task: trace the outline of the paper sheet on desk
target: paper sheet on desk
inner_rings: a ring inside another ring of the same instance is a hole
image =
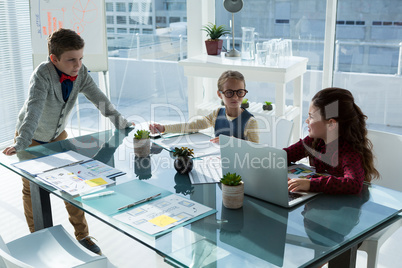
[[[190,179],[192,184],[201,184],[214,183],[218,183],[222,177],[222,169],[220,156],[215,155],[213,156],[207,156],[193,161],[194,165],[193,170],[189,174]]]
[[[135,202],[156,194],[161,193],[162,197],[172,194],[170,192],[154,185],[145,182],[140,180],[133,180],[127,182],[109,187],[101,192],[105,191],[109,191],[113,190],[115,193],[111,195],[105,196],[98,198],[88,199],[84,200],[80,197],[74,198],[78,201],[86,205],[88,205],[109,216],[118,213],[118,208],[122,207]]]
[[[91,158],[85,156],[73,151],[65,151],[67,152],[58,153],[51,155],[32,159],[12,164],[18,168],[34,176],[53,169],[65,166],[71,164],[91,160]]]
[[[217,211],[213,209],[186,198],[173,194],[172,194],[163,198],[153,200],[148,202],[143,205],[137,206],[123,213],[114,216],[112,217],[146,233],[151,235],[155,235],[174,227],[180,225],[200,216],[206,216],[216,212]]]

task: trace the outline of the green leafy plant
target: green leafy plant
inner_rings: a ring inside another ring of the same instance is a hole
[[[221,25],[217,27],[216,24],[210,22],[201,29],[206,32],[209,37],[209,40],[216,40],[220,38],[221,36],[232,33],[229,30],[228,31],[224,25]]]
[[[187,147],[183,147],[179,148],[180,147],[175,147],[174,149],[173,156],[178,157],[192,157],[194,154],[194,150]]]
[[[272,104],[272,102],[265,101],[265,103],[264,101],[265,105],[269,105],[268,106]]]
[[[242,100],[242,104],[246,104],[248,101],[248,99],[246,98]]]
[[[134,134],[134,138],[137,139],[148,139],[150,134],[150,132],[146,130],[136,130],[138,131]]]
[[[223,184],[230,186],[236,186],[240,184],[242,180],[241,181],[241,176],[236,174],[237,173],[231,173],[229,172],[224,175],[223,176],[220,181]]]

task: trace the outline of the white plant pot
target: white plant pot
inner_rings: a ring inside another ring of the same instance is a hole
[[[243,206],[244,194],[244,185],[243,180],[240,185],[234,186],[230,186],[223,184],[222,185],[222,196],[223,204],[226,208],[233,209],[237,209],[242,207]]]
[[[135,139],[134,137],[134,152],[137,157],[145,157],[149,156],[150,152],[150,139]]]

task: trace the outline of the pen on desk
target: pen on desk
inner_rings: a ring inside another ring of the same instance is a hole
[[[130,208],[137,205],[151,200],[161,195],[161,193],[159,193],[157,194],[149,197],[138,201],[128,205],[118,208],[119,211]]]
[[[112,194],[115,192],[113,191],[104,191],[106,192],[102,192],[100,193],[87,195],[82,197],[83,200],[99,197],[100,197]]]
[[[161,138],[165,139],[165,138],[160,131],[156,128],[155,129],[160,136]]]

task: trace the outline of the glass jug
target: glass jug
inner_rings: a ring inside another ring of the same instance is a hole
[[[255,34],[254,32],[255,28],[251,27],[242,27],[242,39],[241,58],[243,60],[254,60],[255,52],[255,40],[254,38]]]

